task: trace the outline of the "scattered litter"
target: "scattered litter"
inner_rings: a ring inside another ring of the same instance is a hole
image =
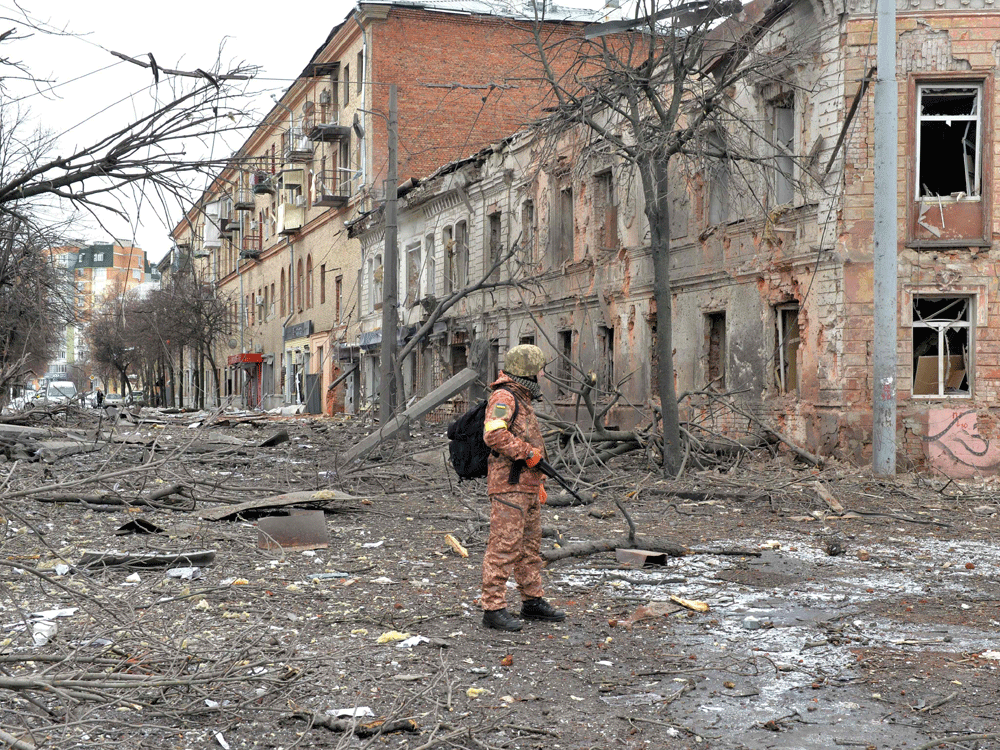
[[[466,691],[467,697],[474,699],[479,697],[485,694],[489,694],[491,692],[484,688],[479,688],[471,687]]]
[[[326,572],[312,575],[310,580],[317,581],[335,579],[341,579],[348,578],[350,574],[342,572]]]
[[[450,533],[445,535],[444,539],[447,544],[455,553],[464,558],[468,558],[469,556],[468,550]]]
[[[55,637],[58,629],[56,623],[50,620],[40,620],[32,623],[32,637],[35,647],[45,646],[49,641]]]
[[[68,574],[71,570],[70,566],[64,563],[59,563],[55,565],[54,570],[57,576],[63,576]]]
[[[394,583],[389,577],[381,576],[370,581],[375,584],[384,585],[389,585]]]
[[[125,583],[141,583],[141,577],[136,571],[125,578]]]
[[[1000,651],[992,650],[987,650],[980,653],[980,657],[985,659],[994,660],[1000,661]]]
[[[359,706],[361,707],[334,709],[327,709],[325,713],[330,716],[338,718],[350,718],[373,717],[374,713],[370,707],[366,706]]]
[[[405,641],[407,639],[411,637],[409,633],[403,633],[393,630],[384,633],[378,637],[376,642],[379,644],[385,644],[391,642]]]
[[[73,616],[78,611],[79,607],[72,607],[70,608],[63,608],[34,612],[30,614],[30,618],[37,619],[50,620],[56,618]]]
[[[362,543],[362,548],[376,548],[380,547],[384,544],[384,540],[381,540],[377,542]]]
[[[221,704],[217,701],[209,699],[205,699],[205,705],[210,708],[218,708]]]
[[[156,524],[141,518],[136,518],[117,528],[114,533],[115,535],[138,534],[158,534],[165,533],[164,529]]]
[[[405,639],[397,644],[397,648],[411,648],[421,643],[429,643],[430,639],[420,635],[416,635]]]
[[[757,618],[753,616],[749,616],[744,618],[741,624],[744,629],[749,630],[757,630],[761,628],[762,622]]]
[[[178,578],[184,580],[194,580],[201,577],[201,569],[197,567],[179,567],[177,568],[171,568],[167,570],[166,575],[171,578]]]
[[[230,750],[230,745],[226,740],[221,732],[214,732],[214,736],[217,741],[221,747],[225,750]]]
[[[703,613],[709,611],[709,605],[706,603],[701,601],[684,599],[673,595],[671,595],[670,600],[686,608],[694,611]]]

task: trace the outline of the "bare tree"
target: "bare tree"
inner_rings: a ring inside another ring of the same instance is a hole
[[[720,121],[732,122],[733,110],[729,105],[729,90],[762,67],[760,59],[749,54],[768,27],[757,24],[735,39],[727,39],[718,29],[719,19],[739,12],[742,4],[725,0],[682,2],[675,0],[641,0],[630,19],[595,25],[576,37],[551,41],[538,25],[533,49],[524,51],[541,65],[550,88],[557,101],[552,116],[539,126],[542,133],[557,138],[570,129],[581,127],[592,136],[589,149],[599,154],[615,156],[637,171],[641,183],[653,261],[656,328],[657,387],[662,415],[664,474],[674,475],[680,468],[682,457],[678,403],[674,380],[671,329],[670,229],[671,161],[678,156],[704,150],[704,137]],[[570,54],[576,62],[562,75],[553,61]],[[536,17],[541,20],[545,5],[536,2]],[[789,2],[776,3],[787,9]],[[713,155],[724,156],[718,148]]]
[[[0,53],[0,168],[0,289],[14,289],[14,293],[0,292],[0,314],[5,340],[0,349],[0,385],[21,379],[34,362],[45,362],[47,345],[58,326],[50,303],[28,312],[22,304],[44,287],[51,293],[56,275],[40,274],[46,262],[45,248],[65,243],[57,231],[73,211],[88,214],[101,223],[106,213],[135,222],[144,206],[168,214],[177,200],[186,199],[204,186],[204,176],[213,177],[226,162],[207,157],[209,142],[243,128],[246,86],[256,69],[247,65],[226,66],[219,59],[211,69],[179,70],[159,66],[152,54],[141,60],[111,52],[116,58],[149,70],[149,85],[136,92],[123,91],[123,100],[132,104],[132,117],[112,131],[68,150],[58,137],[39,128],[10,92],[26,87],[33,93],[49,91],[57,82],[38,78],[24,65]],[[14,28],[0,34],[0,52],[4,43],[33,34],[48,35],[55,44],[66,33],[32,19],[15,7],[0,19]],[[16,280],[31,278],[31,295],[28,286]]]

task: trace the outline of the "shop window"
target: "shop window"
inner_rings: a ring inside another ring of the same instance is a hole
[[[776,306],[776,339],[775,376],[776,383],[779,393],[798,393],[798,376],[799,364],[798,360],[800,339],[799,322],[799,306],[794,304]]]
[[[943,297],[939,296],[914,296],[912,315],[913,396],[930,397],[966,397],[971,395],[970,360],[972,328],[972,298],[968,296]]]
[[[916,183],[917,198],[944,196],[951,197],[980,196],[981,139],[980,114],[981,87],[977,85],[944,86],[927,84],[918,86],[918,111]]]

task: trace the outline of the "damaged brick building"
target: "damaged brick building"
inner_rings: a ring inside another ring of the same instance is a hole
[[[740,127],[705,132],[703,152],[675,160],[670,223],[674,374],[685,420],[736,437],[748,430],[749,419],[695,394],[710,389],[733,397],[743,413],[761,417],[811,452],[870,463],[872,422],[873,199],[872,72],[875,55],[874,4],[788,1],[750,4],[724,27],[756,30],[754,54],[770,62],[726,92]],[[439,300],[484,276],[492,261],[511,252],[500,273],[523,283],[470,293],[447,311],[402,369],[407,393],[424,392],[471,361],[488,375],[502,365],[501,354],[509,345],[533,341],[552,357],[546,395],[570,417],[576,398],[564,384],[593,370],[602,390],[622,393],[608,421],[626,427],[649,423],[655,387],[653,275],[643,198],[634,169],[615,158],[580,157],[588,136],[580,132],[566,136],[555,154],[526,132],[436,171],[402,198],[399,217],[399,295],[403,330],[412,336]],[[898,442],[900,469],[926,464],[953,476],[995,472],[1000,454],[991,441],[996,421],[991,408],[1000,378],[1000,351],[991,321],[997,310],[992,193],[996,168],[989,136],[995,107],[1000,16],[987,0],[915,0],[898,8],[899,151],[898,228]],[[377,332],[382,226],[374,214],[351,228],[362,244],[361,334]],[[378,370],[370,351],[369,378]]]

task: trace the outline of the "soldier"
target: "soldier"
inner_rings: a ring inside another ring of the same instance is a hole
[[[544,600],[541,578],[542,559],[540,554],[541,530],[540,507],[545,501],[544,475],[536,467],[544,457],[544,443],[531,401],[541,396],[537,377],[545,363],[543,352],[535,345],[518,345],[506,353],[500,377],[492,384],[493,391],[488,402],[484,426],[484,441],[492,450],[488,463],[488,491],[491,502],[490,534],[483,564],[482,604],[484,627],[516,632],[522,628],[522,621],[506,610],[506,584],[512,572],[522,600],[521,618],[557,622],[565,619],[565,613],[557,610]]]

